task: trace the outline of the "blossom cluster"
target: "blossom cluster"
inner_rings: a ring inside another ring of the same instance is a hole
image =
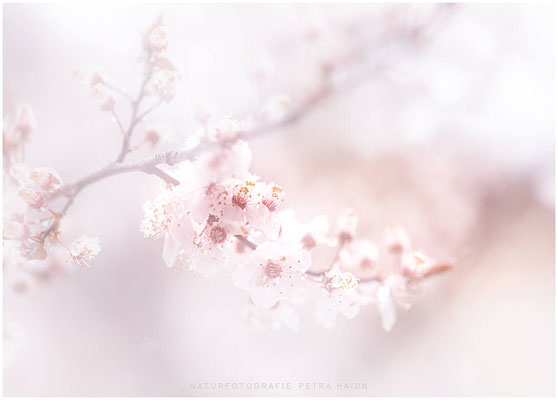
[[[278,183],[264,181],[250,170],[252,152],[246,140],[246,136],[265,123],[273,125],[283,120],[294,121],[298,116],[286,94],[274,94],[261,102],[262,106],[250,119],[240,119],[230,113],[215,121],[205,109],[195,114],[201,128],[185,142],[183,150],[189,151],[203,144],[208,148],[195,159],[182,161],[170,166],[155,165],[157,173],[167,183],[154,199],[144,204],[144,217],[139,227],[146,238],[164,240],[162,256],[167,266],[187,268],[196,275],[207,278],[225,270],[230,271],[233,284],[246,292],[250,300],[244,311],[245,320],[256,329],[286,327],[297,331],[300,322],[295,307],[315,297],[314,319],[326,328],[334,328],[338,314],[352,320],[366,304],[376,304],[385,330],[391,330],[397,316],[397,307],[408,309],[420,280],[448,268],[414,248],[405,230],[399,226],[388,227],[382,248],[357,234],[358,216],[355,210],[344,210],[334,225],[322,214],[306,222],[299,221],[292,210],[284,209],[285,191]],[[51,167],[30,168],[24,164],[24,146],[37,124],[30,106],[19,105],[15,117],[4,119],[5,198],[10,203],[4,225],[3,236],[15,276],[13,287],[21,291],[27,288],[29,275],[42,279],[60,270],[61,258],[88,266],[100,251],[99,239],[82,235],[66,246],[62,240],[60,229],[61,219],[82,186],[74,186],[72,191],[65,191],[60,175]],[[134,146],[129,143],[135,127],[145,122],[144,117],[155,108],[173,99],[180,76],[167,51],[170,45],[171,31],[159,21],[146,30],[143,37],[143,82],[138,97],[134,99],[111,82],[102,69],[89,67],[76,69],[75,75],[89,87],[99,109],[110,113],[123,135],[122,153],[108,168],[120,165],[126,156],[144,142],[154,146],[165,136],[156,124],[147,125],[143,141]],[[314,51],[322,77],[322,89],[311,92],[308,99],[299,103],[302,110],[325,93],[333,72],[349,58],[341,39],[333,34],[321,18],[311,16],[305,38]],[[126,129],[122,124],[115,109],[117,94],[129,100],[132,110],[132,120]],[[332,261],[326,265],[313,265],[316,252],[333,252]],[[54,212],[53,202],[60,197],[67,197],[66,207]],[[144,98],[152,99],[148,109],[140,107]],[[387,254],[393,262],[389,265],[381,256]]]
[[[98,239],[84,236],[65,247],[59,236],[60,215],[52,210],[52,204],[62,185],[62,179],[56,170],[50,167],[39,167],[31,168],[22,162],[10,163],[15,159],[13,151],[21,152],[25,143],[24,139],[35,129],[36,124],[31,107],[18,105],[15,119],[8,116],[4,118],[4,143],[9,140],[10,146],[4,148],[5,159],[4,202],[3,238],[4,242],[4,268],[12,288],[19,292],[25,291],[37,281],[43,280],[64,270],[64,265],[70,258],[81,263],[94,259],[100,250]],[[19,138],[19,143],[14,138]],[[6,158],[11,161],[6,163]]]
[[[393,271],[383,271],[379,261],[380,252],[375,243],[357,236],[358,216],[354,210],[347,210],[341,214],[335,227],[331,228],[326,215],[317,216],[305,224],[298,221],[291,210],[283,210],[284,189],[276,183],[265,182],[249,171],[252,155],[246,141],[236,139],[235,133],[244,125],[239,121],[230,122],[216,137],[211,129],[202,140],[215,141],[217,147],[194,160],[181,162],[168,171],[180,184],[165,186],[158,196],[144,205],[145,215],[139,227],[148,239],[164,239],[163,258],[168,267],[179,266],[189,269],[196,275],[207,278],[223,270],[230,270],[234,285],[248,292],[250,301],[245,311],[246,320],[255,328],[287,326],[295,330],[298,326],[298,317],[293,308],[307,300],[308,294],[318,290],[315,313],[315,319],[325,327],[334,327],[338,313],[350,320],[359,313],[361,306],[372,303],[377,305],[385,330],[391,330],[396,318],[396,305],[408,309],[417,281],[441,268],[438,263],[412,248],[410,240],[403,228],[396,226],[388,228],[385,235],[385,250],[399,260]],[[331,247],[336,253],[328,268],[317,271],[312,270],[312,252]]]

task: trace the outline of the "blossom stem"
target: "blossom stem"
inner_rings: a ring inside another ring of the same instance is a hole
[[[142,82],[138,96],[136,100],[132,102],[132,114],[129,126],[124,136],[120,152],[116,162],[121,164],[130,150],[130,142],[134,129],[137,124],[141,119],[137,116],[141,103],[144,98],[146,93],[145,89],[146,89],[147,84],[151,78],[152,72],[152,66],[149,62],[149,68],[143,81]],[[140,116],[142,117],[145,116],[145,113]]]

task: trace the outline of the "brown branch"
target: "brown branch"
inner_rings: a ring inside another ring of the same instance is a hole
[[[127,131],[125,132],[120,152],[117,158],[116,162],[119,163],[123,162],[130,149],[129,147],[131,138],[135,127],[142,118],[137,118],[138,111],[143,99],[144,99],[146,93],[145,90],[148,83],[151,78],[152,72],[152,65],[148,60],[149,67],[145,77],[142,82],[138,96],[135,101],[132,102],[132,114],[129,126]],[[141,117],[145,116],[145,112]]]
[[[221,146],[223,143],[203,143],[192,149],[180,151],[172,151],[161,153],[149,158],[128,164],[122,164],[130,150],[130,142],[135,126],[148,113],[158,106],[157,104],[147,110],[138,117],[139,107],[145,95],[145,89],[151,77],[153,65],[149,64],[147,73],[142,83],[138,97],[132,104],[132,115],[130,124],[124,137],[119,155],[115,162],[89,174],[73,183],[63,186],[58,192],[54,193],[53,197],[71,192],[74,197],[83,188],[97,181],[111,176],[129,172],[139,171],[159,176],[168,183],[179,184],[177,180],[157,167],[162,164],[173,165],[179,162],[190,159],[211,148]],[[379,57],[380,63],[372,66],[368,65],[360,75],[347,80],[343,84],[336,87],[332,87],[329,80],[325,80],[320,90],[300,104],[298,108],[291,111],[283,118],[278,121],[260,126],[242,135],[240,139],[248,139],[292,125],[315,109],[320,104],[337,93],[351,89],[368,80],[378,75],[387,66],[382,63],[383,57]],[[355,61],[365,50],[358,46],[354,52],[351,62]],[[412,32],[407,35],[403,35],[397,40],[403,43],[415,36],[416,32]]]

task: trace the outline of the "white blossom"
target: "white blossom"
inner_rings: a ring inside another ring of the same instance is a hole
[[[97,255],[100,251],[100,242],[98,238],[94,237],[90,237],[83,235],[71,243],[69,249],[69,253],[72,258],[78,262],[82,262],[87,265],[89,264],[84,260],[93,260]]]

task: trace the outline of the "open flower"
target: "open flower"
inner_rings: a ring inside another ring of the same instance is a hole
[[[98,106],[101,111],[112,111],[116,103],[116,99],[112,91],[108,89],[103,83],[98,83],[91,87],[91,93]]]
[[[189,269],[203,277],[210,277],[222,269],[229,265],[230,254],[234,252],[236,240],[235,235],[239,233],[236,226],[223,222],[216,221],[214,222],[209,221],[203,229],[201,233],[197,236],[196,247],[191,257],[188,261]]]
[[[21,241],[26,239],[29,235],[29,228],[23,223],[16,220],[5,220],[3,226],[3,235],[4,239],[11,240],[17,240]]]
[[[36,168],[30,171],[28,176],[31,183],[35,185],[39,188],[43,190],[48,192],[52,192],[58,189],[62,182],[60,177],[57,172],[53,169],[48,167],[39,167],[41,168]]]
[[[353,240],[356,235],[356,231],[358,222],[358,216],[355,210],[351,209],[347,209],[338,217],[338,223],[337,236],[340,243],[345,243]]]
[[[100,242],[98,238],[94,237],[90,237],[83,235],[75,240],[70,244],[69,251],[71,257],[79,263],[83,263],[88,265],[85,260],[93,260],[97,255],[100,251]]]
[[[163,69],[164,70],[159,70],[153,75],[152,82],[154,88],[161,101],[165,101],[168,102],[174,98],[177,84],[179,78],[177,72],[175,71]]]
[[[315,316],[318,322],[327,328],[334,328],[337,312],[342,313],[348,319],[352,319],[358,314],[360,307],[358,294],[356,289],[358,285],[358,279],[349,272],[342,272],[337,268],[333,268],[324,274],[324,287],[317,305]]]
[[[391,330],[397,319],[397,305],[408,310],[411,306],[412,291],[407,279],[399,275],[390,275],[384,280],[383,284],[378,287],[375,292],[375,301],[381,316],[383,329],[387,332]]]
[[[159,25],[154,28],[149,35],[148,39],[150,45],[153,50],[158,52],[166,49],[169,43],[170,37],[170,30],[167,26]]]
[[[286,115],[289,110],[290,104],[291,102],[289,97],[283,94],[279,94],[271,97],[266,100],[263,105],[259,113],[261,117],[267,121],[274,122],[278,121]]]
[[[279,300],[291,301],[296,305],[304,300],[303,275],[310,268],[311,260],[309,253],[299,247],[283,245],[277,242],[266,242],[250,253],[248,261],[242,265],[233,275],[234,284],[239,287],[249,290],[254,304],[267,309],[272,307]]]
[[[411,248],[411,242],[409,237],[407,233],[403,227],[399,225],[392,225],[387,227],[384,233],[384,240],[385,244],[390,251],[394,252],[399,253],[403,251],[409,251]]]
[[[302,223],[297,220],[291,210],[287,210],[278,214],[280,225],[280,241],[287,243],[295,243],[301,245],[306,250],[310,250],[319,245],[324,245],[330,247],[335,246],[336,240],[334,236],[330,234],[329,223],[328,219],[326,215],[319,215],[313,218],[308,223]]]
[[[46,193],[42,193],[28,188],[23,188],[18,192],[18,196],[31,208],[40,209],[46,206],[46,203],[50,196]]]

